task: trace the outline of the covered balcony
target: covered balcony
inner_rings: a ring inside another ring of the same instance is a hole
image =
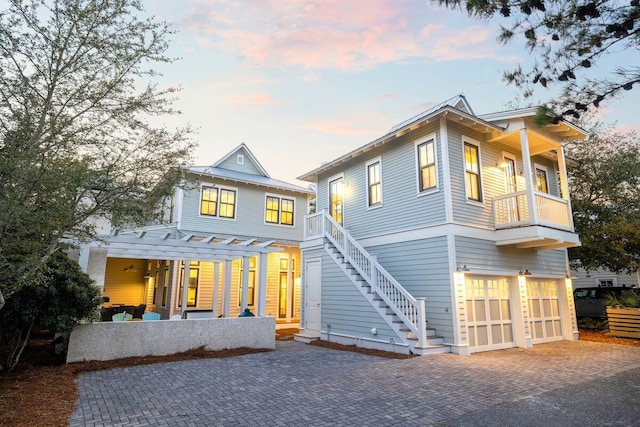
[[[533,248],[539,250],[566,248],[580,245],[579,237],[574,231],[571,208],[567,183],[566,164],[562,143],[568,140],[584,139],[585,135],[582,130],[565,122],[538,128],[533,122],[535,109],[519,111],[518,116],[511,116],[507,113],[498,113],[484,118],[505,128],[504,132],[496,135],[488,142],[498,142],[512,148],[514,152],[521,153],[523,164],[524,189],[493,197],[493,208],[496,246],[513,246],[517,248]],[[532,162],[533,156],[540,156],[552,159],[557,163],[559,180],[559,191],[560,197],[537,190]]]

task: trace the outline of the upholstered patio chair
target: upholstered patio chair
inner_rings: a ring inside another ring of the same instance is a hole
[[[147,312],[142,315],[142,319],[146,321],[147,320],[160,320],[161,315],[159,314],[161,313],[151,312]]]
[[[131,320],[134,317],[130,314],[125,312],[121,313],[118,313],[113,315],[112,317],[112,321],[115,322],[119,322]]]

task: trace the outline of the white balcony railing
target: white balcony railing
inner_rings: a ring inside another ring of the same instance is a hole
[[[495,228],[499,229],[530,225],[544,225],[572,231],[571,215],[568,201],[545,193],[534,192],[534,206],[536,214],[536,219],[535,224],[529,213],[527,194],[525,190],[514,193],[494,197],[493,203],[494,211]]]

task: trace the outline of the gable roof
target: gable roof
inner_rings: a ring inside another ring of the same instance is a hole
[[[317,174],[325,171],[333,167],[365,153],[374,148],[390,142],[421,126],[438,116],[450,114],[457,118],[459,123],[485,133],[502,132],[504,128],[474,115],[466,99],[463,95],[459,95],[441,103],[391,128],[391,130],[381,137],[373,141],[331,161],[325,163],[311,171],[304,174],[296,178],[304,181],[315,182]]]
[[[471,115],[475,115],[464,95],[459,94],[428,109],[392,127],[389,131],[389,133],[393,132],[405,126],[415,122],[421,119],[446,106],[449,106],[455,108]]]
[[[257,169],[260,174],[268,178],[270,176],[251,151],[244,142],[243,142],[220,159],[210,166],[213,168],[216,168],[220,166],[227,160],[239,151],[243,151],[247,155],[253,166]]]

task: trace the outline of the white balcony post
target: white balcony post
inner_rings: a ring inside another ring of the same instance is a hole
[[[214,286],[213,291],[212,310],[213,316],[217,318],[218,312],[218,304],[219,292],[220,286],[219,288],[220,270],[220,263],[216,261],[214,264]]]
[[[567,213],[569,217],[568,221],[571,231],[574,227],[572,215],[572,210],[570,200],[568,186],[567,173],[566,162],[564,153],[563,146],[560,146],[557,151],[558,153],[558,165],[560,173],[560,182],[562,197],[567,203]]]
[[[535,196],[534,193],[534,186],[529,147],[527,131],[524,127],[520,131],[520,138],[523,161],[527,199],[527,203],[529,214],[529,223],[533,225],[537,224],[538,220],[537,216]]]
[[[230,298],[231,290],[232,268],[232,260],[225,260],[224,273],[224,289],[223,308],[222,306],[223,313],[223,317],[229,317],[230,311]]]

